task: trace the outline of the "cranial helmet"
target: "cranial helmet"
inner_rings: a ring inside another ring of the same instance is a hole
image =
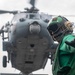
[[[69,20],[64,17],[60,16],[53,18],[51,22],[49,23],[48,30],[53,37],[53,38],[57,39],[56,40],[61,38],[62,36],[63,38],[63,35],[70,33],[73,31],[72,24],[70,21],[67,21]]]

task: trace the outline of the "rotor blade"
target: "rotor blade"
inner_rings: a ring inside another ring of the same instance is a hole
[[[4,26],[2,26],[1,30],[5,29],[4,28]]]
[[[35,0],[30,0],[30,3],[34,8],[35,4]]]
[[[3,33],[4,26],[2,26],[0,30],[0,34]]]
[[[12,11],[0,10],[0,14],[3,14],[8,13],[15,14],[19,12],[17,11]]]
[[[10,11],[0,10],[0,14],[8,13]]]
[[[75,15],[63,15],[61,16],[70,17],[75,17]]]
[[[59,16],[70,17],[75,17],[75,15],[50,15],[52,16],[56,17],[54,16]]]

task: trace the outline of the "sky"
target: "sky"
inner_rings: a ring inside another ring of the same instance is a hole
[[[70,21],[75,22],[75,0],[36,0],[36,6],[40,11],[38,12],[43,12],[50,15],[69,15],[67,17]],[[0,10],[12,10],[10,11],[15,10],[24,10],[25,7],[29,7],[30,9],[31,5],[27,2],[29,2],[29,0],[0,0]],[[0,36],[0,72],[4,73],[8,72],[10,72],[8,73],[13,72],[11,73],[16,72],[14,73],[18,72],[19,74],[19,71],[18,71],[13,68],[11,68],[11,64],[8,64],[8,67],[6,69],[2,67],[2,56],[6,54],[5,52],[2,52],[2,41]],[[0,17],[0,29],[1,27],[2,26],[9,21],[11,21],[11,20],[13,16],[12,14],[1,14]],[[35,74],[39,73],[40,75],[42,73],[52,75],[52,71],[51,68],[52,70],[52,65],[50,64],[50,60],[48,60],[47,64],[44,70],[41,70],[34,72]]]

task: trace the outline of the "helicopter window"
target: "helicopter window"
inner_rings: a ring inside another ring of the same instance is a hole
[[[29,18],[32,19],[40,19],[40,15],[36,14],[32,13],[34,14],[29,14]]]
[[[13,17],[12,22],[19,22],[20,19],[24,19],[28,18],[28,15],[24,13],[21,13],[17,14]]]
[[[30,15],[31,20],[32,18],[36,18],[35,17],[34,15]]]

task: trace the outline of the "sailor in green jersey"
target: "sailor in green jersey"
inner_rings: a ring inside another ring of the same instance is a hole
[[[55,56],[54,61],[52,67],[52,69],[53,75],[75,75],[75,48],[65,43],[65,41],[70,42],[75,38],[75,36],[72,34],[73,30],[72,26],[74,25],[69,21],[69,20],[62,16],[58,16],[54,18],[53,18],[51,22],[49,23],[48,30],[52,36],[55,41],[58,41],[59,45],[57,49],[56,50],[55,54],[54,58]]]

